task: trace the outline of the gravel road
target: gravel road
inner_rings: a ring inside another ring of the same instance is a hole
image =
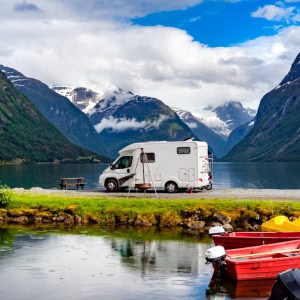
[[[209,199],[220,198],[224,199],[228,198],[233,199],[258,199],[287,200],[300,201],[300,190],[292,190],[270,189],[246,189],[235,188],[231,189],[213,189],[209,191],[205,190],[191,193],[184,193],[168,194],[164,192],[158,192],[158,198],[162,199],[166,199],[170,198],[175,199],[189,198],[202,199]],[[152,191],[147,191],[145,194],[141,192],[131,191],[129,195],[128,192],[108,193],[101,189],[97,190],[70,190],[44,189],[35,187],[28,190],[21,188],[12,189],[18,193],[27,193],[50,194],[56,194],[72,196],[89,196],[93,197],[97,196],[106,197],[119,197],[121,198],[129,196],[131,198],[141,197],[152,198],[156,198],[156,194]]]

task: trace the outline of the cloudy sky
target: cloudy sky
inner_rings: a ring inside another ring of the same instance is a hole
[[[210,105],[217,105],[229,100],[239,100],[246,106],[256,109],[262,96],[277,85],[288,71],[292,62],[300,51],[300,0],[269,1],[261,0],[87,0],[0,0],[0,64],[15,68],[28,76],[36,78],[50,85],[61,85],[84,86],[96,89],[112,84],[138,94],[157,97],[169,105],[200,113],[203,107]]]

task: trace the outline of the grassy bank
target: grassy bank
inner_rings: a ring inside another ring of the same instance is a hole
[[[55,223],[62,222],[68,225],[85,223],[86,224],[122,225],[139,226],[152,226],[175,227],[179,226],[193,229],[202,230],[214,223],[229,224],[235,229],[247,229],[255,224],[253,222],[258,224],[276,215],[282,214],[291,217],[298,217],[300,214],[300,203],[289,201],[251,200],[207,199],[160,199],[138,198],[114,198],[91,196],[58,195],[52,194],[17,193],[12,196],[12,201],[6,209],[0,211],[0,215],[2,222],[27,224],[38,223]]]

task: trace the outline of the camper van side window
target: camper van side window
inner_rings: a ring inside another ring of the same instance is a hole
[[[178,147],[177,150],[177,154],[190,154],[191,152],[191,151],[190,147]]]
[[[144,153],[144,156],[142,153],[140,156],[140,161],[143,163],[154,163],[155,161],[155,153]]]
[[[130,168],[132,164],[132,161],[133,157],[131,156],[122,156],[124,157],[120,157],[117,162],[113,165],[113,169],[121,169]]]

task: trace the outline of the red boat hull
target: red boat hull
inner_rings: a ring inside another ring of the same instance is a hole
[[[292,268],[300,268],[300,239],[295,241],[292,241],[267,245],[235,249],[226,251],[226,259],[225,259],[228,277],[229,277],[235,280],[254,280],[271,279],[276,278],[278,273]]]
[[[262,245],[282,242],[300,239],[300,232],[233,232],[222,236],[220,235],[213,235],[212,237],[216,246],[219,245],[223,246],[226,249],[231,249]]]

